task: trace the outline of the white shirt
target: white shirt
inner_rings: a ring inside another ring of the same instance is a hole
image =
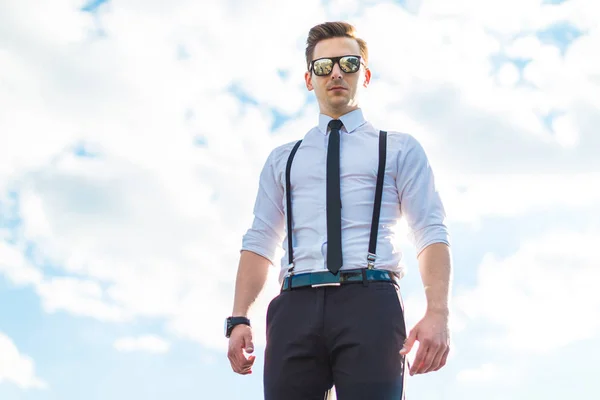
[[[412,135],[388,130],[387,153],[375,268],[389,270],[404,276],[404,266],[400,263],[402,255],[397,246],[394,229],[400,218],[404,217],[410,230],[410,237],[416,248],[418,254],[429,245],[438,242],[449,244],[449,237],[445,221],[445,211],[434,181],[434,175],[422,146]],[[343,270],[366,267],[379,157],[379,131],[364,119],[362,110],[358,109],[340,117],[343,124],[340,134],[340,163]],[[295,155],[291,169],[291,184],[293,227],[292,232],[294,263],[294,273],[327,271],[326,184],[326,166],[328,139],[328,123],[332,118],[321,113],[318,125],[307,132]],[[243,237],[242,248],[265,257],[276,265],[274,258],[277,246],[282,246],[285,251],[280,263],[280,284],[289,269],[287,249],[285,177],[287,159],[296,141],[275,148],[268,157],[261,172],[252,225]]]

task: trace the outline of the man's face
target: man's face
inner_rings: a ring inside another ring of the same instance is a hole
[[[358,93],[360,88],[366,88],[370,80],[371,73],[363,64],[358,72],[354,73],[346,73],[341,70],[339,65],[335,63],[332,71],[329,75],[323,76],[318,76],[314,74],[312,70],[305,73],[306,86],[309,91],[314,90],[318,101],[321,113],[331,116],[332,118],[336,118],[358,108]],[[314,60],[324,57],[332,57],[350,55],[360,55],[360,48],[355,39],[342,37],[344,38],[331,38],[318,42],[314,50],[313,59]]]

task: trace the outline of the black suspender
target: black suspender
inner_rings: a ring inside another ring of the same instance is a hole
[[[371,227],[370,238],[367,260],[368,268],[373,269],[376,257],[376,251],[380,214],[382,198],[382,193],[384,180],[386,160],[387,142],[387,132],[381,130],[379,137],[379,160],[377,180],[373,212]]]
[[[379,140],[379,159],[378,170],[373,211],[367,259],[367,268],[373,269],[376,258],[376,249],[378,233],[385,169],[387,146],[387,131],[380,131]],[[295,144],[288,157],[286,168],[286,195],[287,217],[288,260],[289,264],[288,272],[292,275],[294,270],[293,257],[292,232],[292,210],[290,177],[292,161],[302,141],[301,139]]]
[[[286,193],[287,215],[287,228],[288,250],[288,260],[290,269],[289,272],[292,272],[293,268],[293,256],[292,233],[292,208],[291,195],[290,180],[291,168],[292,162],[296,152],[302,141],[303,140],[299,140],[295,145],[292,150],[288,158],[286,168]]]

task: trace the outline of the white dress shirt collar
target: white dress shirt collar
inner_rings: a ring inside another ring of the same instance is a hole
[[[351,133],[357,129],[361,126],[366,123],[363,113],[361,109],[356,109],[344,115],[339,118],[343,124],[343,128],[346,132]],[[328,124],[333,118],[327,115],[319,114],[319,122],[318,126],[319,130],[323,135],[327,135],[328,131]]]

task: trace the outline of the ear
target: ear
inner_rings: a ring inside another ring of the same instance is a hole
[[[370,69],[366,68],[365,67],[364,81],[363,85],[365,88],[369,85],[371,77],[371,73]]]
[[[306,86],[309,91],[311,91],[314,89],[312,83],[312,74],[310,71],[306,71],[305,74],[305,80]]]

